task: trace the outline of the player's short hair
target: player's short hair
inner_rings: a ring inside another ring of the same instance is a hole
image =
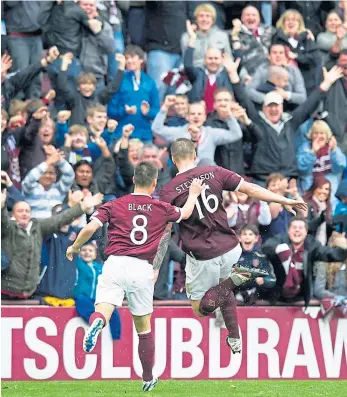
[[[96,103],[98,104],[94,104],[88,107],[86,111],[86,116],[89,117],[93,117],[96,112],[104,113],[108,113],[107,112],[106,106]]]
[[[135,168],[134,173],[134,180],[135,186],[142,187],[147,187],[151,186],[154,180],[158,178],[158,169],[156,165],[154,163],[146,161],[143,161],[138,164]]]
[[[244,231],[250,231],[256,235],[257,236],[259,236],[259,230],[257,226],[253,224],[245,224],[240,228],[239,232],[240,236]]]
[[[93,84],[96,88],[96,82],[97,84],[96,77],[93,73],[89,72],[88,73],[84,72],[81,72],[78,77],[77,80],[77,85],[79,86],[82,84]]]
[[[194,159],[195,149],[194,143],[190,140],[186,138],[180,138],[173,142],[171,146],[171,154],[173,159],[177,161],[181,160],[190,159]]]

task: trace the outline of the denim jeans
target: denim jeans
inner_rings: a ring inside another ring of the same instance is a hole
[[[116,31],[114,31],[115,51],[112,55],[109,55],[108,60],[108,81],[112,81],[115,77],[116,73],[118,69],[118,63],[115,58],[115,54],[119,53],[123,54],[125,50],[123,32],[120,30]]]
[[[11,55],[13,63],[11,70],[12,71],[22,70],[35,63],[39,62],[42,56],[43,50],[43,46],[41,36],[20,37],[14,36],[7,36],[7,47],[10,55]],[[38,74],[24,90],[23,92],[26,99],[33,98],[40,98],[41,92],[41,74]]]
[[[159,50],[153,50],[148,53],[147,62],[147,73],[155,82],[159,92],[160,101],[162,102],[166,94],[168,87],[162,81],[162,75],[175,68],[179,67],[181,60],[181,56],[177,54],[173,54]]]
[[[137,45],[143,48],[145,44],[145,14],[144,7],[130,7],[128,12],[127,19],[127,32],[130,38],[131,44]]]

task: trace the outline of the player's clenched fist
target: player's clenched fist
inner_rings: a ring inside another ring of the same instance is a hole
[[[196,178],[195,178],[190,186],[189,193],[190,195],[194,195],[199,196],[204,188],[205,188],[205,185],[203,184],[203,180]]]
[[[127,138],[131,135],[135,128],[132,124],[128,124],[123,127],[123,137]]]

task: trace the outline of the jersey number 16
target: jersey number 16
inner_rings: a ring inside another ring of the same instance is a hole
[[[213,213],[217,210],[218,206],[218,199],[216,195],[212,194],[206,196],[206,190],[210,188],[207,184],[206,187],[201,193],[201,198],[204,205],[204,206],[209,213]],[[205,218],[204,217],[201,207],[200,203],[197,199],[196,203],[196,207],[199,215],[199,219]],[[212,205],[210,205],[211,200],[212,201]]]

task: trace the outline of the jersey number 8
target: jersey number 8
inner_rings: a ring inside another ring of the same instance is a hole
[[[218,206],[218,199],[216,195],[212,194],[211,194],[206,197],[206,190],[210,188],[207,184],[206,187],[201,193],[202,203],[203,201],[204,206],[209,213],[213,213],[217,210]],[[199,215],[199,219],[205,218],[204,217],[199,201],[196,201],[196,207]],[[209,203],[211,201],[212,201],[212,205],[211,207]]]
[[[134,217],[132,222],[134,227],[131,232],[130,234],[130,238],[133,244],[138,245],[142,245],[147,241],[148,235],[146,228],[146,227],[148,223],[146,216],[142,215],[138,215]],[[138,232],[142,234],[142,238],[138,241],[135,237],[135,233]],[[143,222],[142,226],[141,224],[139,226],[138,221],[140,218]]]

